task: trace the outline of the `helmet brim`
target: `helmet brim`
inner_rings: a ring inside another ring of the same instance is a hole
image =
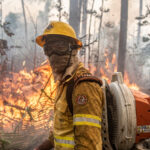
[[[36,38],[36,42],[39,46],[43,47],[45,43],[45,39],[47,38],[51,39],[50,38],[54,37],[58,38],[63,37],[61,38],[66,39],[70,41],[75,41],[78,46],[81,47],[82,47],[82,42],[79,40],[78,39],[63,35],[57,34],[49,34],[45,35],[41,35]]]

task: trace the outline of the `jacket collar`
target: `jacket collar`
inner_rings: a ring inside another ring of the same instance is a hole
[[[80,68],[84,66],[83,63],[79,62],[74,63],[72,66],[71,66],[67,68],[65,74],[63,76],[61,82],[60,80],[60,84],[64,84],[71,80],[74,76],[76,71]]]

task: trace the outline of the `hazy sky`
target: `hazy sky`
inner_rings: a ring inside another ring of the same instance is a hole
[[[22,12],[21,0],[4,0],[3,3],[3,17],[4,19],[6,15],[7,16],[9,12],[18,13],[18,12]],[[32,14],[35,18],[38,14],[39,10],[43,10],[44,8],[44,4],[43,2],[39,2],[32,0],[30,2],[26,0],[24,0],[25,6],[28,10],[29,9],[30,12],[32,12]],[[69,7],[69,0],[65,1],[67,0],[62,0],[63,8],[64,10],[68,11]],[[101,3],[101,1],[100,0],[96,0],[95,3],[94,8],[97,9],[98,9]],[[89,4],[90,6],[88,7],[91,7],[91,5]],[[55,1],[57,0],[52,0]]]
[[[4,0],[3,3],[3,19],[10,13],[8,12],[18,13],[20,12],[21,14],[22,10],[21,0]],[[34,2],[33,3],[34,0],[31,2],[24,0],[25,2],[25,8],[29,10],[32,14],[33,17],[34,15],[35,19],[38,14],[39,10],[43,10],[44,8],[44,3]]]

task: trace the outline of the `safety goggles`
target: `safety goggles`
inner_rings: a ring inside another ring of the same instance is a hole
[[[44,48],[45,55],[49,56],[53,55],[57,55],[62,56],[63,55],[70,54],[73,49],[76,49],[80,47],[77,45],[69,45],[71,44],[66,45],[56,44],[58,45],[49,44],[45,44],[43,48]]]

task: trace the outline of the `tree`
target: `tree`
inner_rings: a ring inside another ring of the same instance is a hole
[[[141,19],[140,19],[138,24],[138,28],[137,41],[137,45],[141,44],[139,43],[140,39],[141,29],[140,23],[141,25]],[[139,0],[139,4],[140,2],[139,7],[139,15],[141,18],[142,14],[143,4],[143,0]]]
[[[26,46],[28,49],[28,37],[27,24],[26,16],[24,4],[24,0],[21,0],[22,7],[24,20],[25,28],[25,36]]]
[[[88,35],[89,33],[88,40],[88,45],[89,43],[88,52],[88,63],[90,63],[91,59],[91,49],[90,45],[91,39],[91,28],[92,18],[94,11],[93,12],[95,0],[92,1],[92,6],[90,12],[89,11],[90,14],[89,25],[89,29],[88,33],[89,31]]]
[[[81,21],[82,19],[81,24],[81,31],[82,29],[81,34],[81,40],[84,42],[82,43],[86,45],[87,35],[87,8],[88,0],[82,0],[82,17]],[[86,63],[88,59],[86,52],[86,47],[85,47],[81,50],[80,51],[80,56],[84,55],[84,63],[86,66]]]
[[[62,6],[62,1],[60,0],[58,0],[58,4],[59,3],[57,7],[57,8],[59,12],[59,21],[61,21],[62,12],[61,14]]]
[[[126,53],[126,47],[127,35],[127,31],[128,15],[128,0],[121,0],[121,11],[120,26],[120,30],[119,41],[119,45],[118,60],[118,66],[117,71],[122,72],[123,76],[124,76],[125,63]]]
[[[49,17],[50,10],[52,9],[52,1],[48,0],[43,0],[45,5],[44,6],[44,10],[42,11],[43,10],[39,11],[38,19],[37,17],[38,23],[38,28],[42,28],[46,26],[49,22],[48,23],[49,19],[50,15]]]
[[[96,17],[99,17],[99,21],[100,19],[99,24],[98,37],[98,62],[100,59],[100,54],[101,56],[100,51],[100,40],[101,30],[103,18],[103,11],[104,13],[103,9],[104,5],[104,0],[102,0],[102,3],[100,8],[101,14]]]
[[[80,29],[80,22],[81,14],[80,16],[81,12],[81,4],[82,0],[70,0],[70,13],[69,20],[69,24],[74,28],[77,35],[77,37],[79,37]]]
[[[31,14],[29,9],[28,8],[27,6],[27,11],[28,13],[34,28],[34,39],[36,39],[37,35],[37,17],[34,22],[34,18]],[[37,63],[37,45],[35,41],[36,40],[31,41],[34,42],[34,49],[33,62],[34,66],[33,67],[33,71],[36,67]]]
[[[3,12],[2,5],[3,7],[2,0],[0,2],[0,23],[2,26],[3,20],[2,22],[3,16]],[[1,39],[3,39],[3,28],[1,31]]]

